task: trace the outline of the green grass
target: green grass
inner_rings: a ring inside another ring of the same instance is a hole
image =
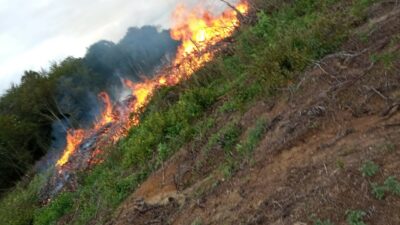
[[[127,137],[109,150],[109,156],[104,163],[79,176],[79,186],[76,192],[61,194],[46,206],[39,207],[36,196],[41,185],[38,178],[27,187],[19,187],[0,200],[0,224],[22,225],[27,224],[53,224],[63,217],[70,217],[70,224],[88,224],[91,220],[101,225],[111,218],[115,210],[146,178],[184,145],[199,139],[215,140],[213,144],[220,144],[227,154],[222,169],[227,176],[231,176],[241,163],[236,159],[250,156],[265,134],[268,121],[260,119],[243,140],[239,140],[243,130],[236,122],[225,125],[216,124],[216,118],[207,117],[220,99],[228,99],[219,110],[219,116],[224,117],[228,113],[236,112],[243,113],[255,102],[278,94],[281,87],[286,86],[313,61],[333,52],[346,38],[355,19],[348,16],[352,6],[342,11],[334,11],[330,6],[335,3],[348,4],[345,0],[328,1],[299,0],[289,4],[279,3],[282,7],[271,13],[262,12],[258,13],[258,22],[251,26],[245,24],[235,36],[236,41],[232,47],[233,54],[220,56],[195,74],[192,78],[175,87],[164,88],[156,92],[147,109],[141,116],[141,122],[138,127],[131,129]],[[213,138],[208,135],[214,127],[226,127]],[[361,2],[363,6],[370,2],[356,1],[356,7]],[[175,97],[169,97],[168,93],[173,93]]]
[[[379,200],[383,200],[385,196],[385,193],[387,190],[385,186],[379,186],[378,184],[374,183],[371,184],[372,192],[373,196]]]
[[[393,194],[399,197],[400,197],[400,183],[394,176],[390,176],[385,180],[384,185],[388,191],[389,191]]]
[[[372,177],[376,175],[376,174],[379,170],[379,166],[375,164],[375,163],[371,161],[367,161],[361,166],[360,170],[363,176],[366,177]]]
[[[385,198],[386,194],[390,192],[392,194],[396,196],[400,197],[400,182],[394,176],[390,176],[385,180],[383,185],[379,185],[375,183],[373,183],[371,184],[372,192],[373,196],[379,200],[383,200]]]
[[[260,142],[264,136],[267,130],[268,121],[263,118],[259,118],[256,122],[255,126],[250,129],[245,139],[240,142],[233,148],[231,150],[227,156],[224,163],[219,168],[225,178],[229,178],[233,176],[233,174],[237,171],[241,164],[247,162],[251,157],[253,152]]]
[[[367,216],[365,215],[367,214],[363,211],[359,210],[351,210],[346,213],[347,214],[347,218],[346,220],[349,225],[366,225],[364,221],[363,222],[363,217]]]
[[[40,188],[43,184],[45,177],[41,176],[36,176],[32,182],[28,186],[24,187],[21,185],[17,185],[14,190],[1,199],[0,212],[0,224],[15,225],[20,225],[31,224],[32,222],[35,211],[38,207],[38,198],[37,198]]]
[[[317,219],[314,223],[314,225],[335,225],[329,220],[325,220],[323,221],[319,219]]]

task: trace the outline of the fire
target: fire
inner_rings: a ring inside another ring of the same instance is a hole
[[[240,23],[237,12],[235,10],[229,9],[225,11],[219,16],[215,16],[207,10],[201,8],[197,8],[193,10],[189,10],[183,5],[179,5],[173,14],[173,18],[175,22],[174,26],[171,32],[171,36],[173,39],[182,41],[182,45],[178,51],[177,57],[175,63],[176,65],[188,57],[192,57],[193,53],[205,51],[209,46],[214,45],[232,34],[236,28]],[[245,14],[248,10],[248,2],[242,1],[235,6],[240,13]],[[213,57],[208,56],[204,56],[208,60]]]
[[[57,166],[63,167],[69,160],[81,143],[86,138],[102,129],[106,125],[112,123],[119,123],[119,128],[103,131],[110,140],[117,141],[126,134],[130,127],[140,124],[139,114],[146,106],[155,90],[164,86],[170,86],[178,84],[181,80],[189,78],[191,75],[201,68],[215,56],[216,50],[212,50],[210,47],[220,42],[226,38],[232,35],[236,28],[240,25],[239,12],[244,15],[249,9],[248,3],[244,0],[242,0],[235,6],[236,10],[229,8],[220,15],[216,15],[201,7],[197,7],[191,10],[182,4],[178,6],[172,16],[174,22],[171,31],[171,38],[183,42],[177,51],[176,57],[172,64],[172,68],[163,70],[156,78],[139,83],[135,83],[129,80],[124,80],[124,85],[131,90],[131,94],[134,98],[132,102],[126,103],[128,108],[128,117],[124,111],[125,109],[114,107],[107,93],[104,92],[99,95],[104,104],[104,109],[100,119],[95,125],[93,129],[87,131],[79,130],[72,132],[68,132],[67,139],[67,146],[63,155],[57,163]],[[92,155],[99,155],[101,152],[98,146]]]
[[[57,166],[64,166],[68,161],[71,155],[75,152],[77,148],[80,144],[84,138],[85,134],[84,130],[76,130],[74,131],[68,131],[67,134],[67,145],[63,155],[58,161],[57,164]]]
[[[104,108],[105,108],[101,116],[101,119],[97,125],[97,126],[101,126],[105,125],[114,121],[113,112],[113,108],[110,97],[109,96],[106,92],[101,92],[99,95],[99,99],[100,97],[104,104]]]

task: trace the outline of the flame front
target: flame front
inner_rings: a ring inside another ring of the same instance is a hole
[[[125,135],[128,129],[140,123],[139,115],[148,103],[150,98],[156,89],[165,86],[172,86],[178,84],[181,80],[186,79],[201,68],[214,57],[216,50],[211,49],[210,47],[220,42],[231,35],[240,24],[238,12],[246,14],[250,8],[245,0],[241,0],[235,7],[237,11],[230,8],[226,10],[220,15],[214,15],[207,10],[201,7],[197,7],[191,10],[182,4],[178,6],[172,16],[173,21],[173,26],[171,30],[171,37],[182,42],[181,46],[179,47],[175,58],[170,69],[165,69],[153,79],[139,83],[135,83],[129,80],[124,80],[124,85],[131,90],[131,94],[134,98],[133,102],[128,104],[128,116],[122,116],[121,109],[114,109],[108,94],[102,92],[99,96],[104,103],[104,110],[99,121],[95,125],[93,129],[86,131],[78,130],[74,132],[68,132],[67,139],[67,146],[63,155],[56,165],[61,167],[65,165],[80,144],[86,137],[95,133],[104,126],[110,123],[120,123],[119,129],[108,131],[114,133],[107,136],[115,142]],[[98,149],[94,153],[96,154],[100,153]]]

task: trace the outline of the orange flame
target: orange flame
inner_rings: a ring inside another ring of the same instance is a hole
[[[73,131],[68,131],[67,134],[67,145],[63,155],[57,162],[57,166],[64,166],[68,161],[70,157],[76,150],[82,141],[85,135],[84,136],[85,132],[82,130],[77,130]]]
[[[97,126],[101,126],[105,125],[114,121],[113,110],[113,108],[110,97],[109,96],[106,92],[101,92],[99,95],[104,104],[104,108],[105,108],[101,116],[101,119],[97,125]]]
[[[165,70],[153,79],[139,83],[135,83],[129,80],[124,81],[125,86],[131,90],[131,94],[135,99],[133,103],[129,105],[129,113],[133,115],[130,119],[120,118],[115,118],[111,101],[107,93],[102,93],[98,96],[104,101],[105,108],[98,123],[94,126],[94,130],[86,131],[78,130],[72,133],[68,132],[67,141],[68,143],[63,155],[57,163],[58,167],[66,164],[73,153],[86,136],[84,134],[89,135],[103,126],[112,122],[117,122],[122,124],[119,130],[113,130],[114,134],[109,135],[113,141],[116,141],[125,135],[127,130],[131,127],[140,124],[139,114],[148,103],[154,91],[163,86],[170,86],[175,85],[184,79],[188,78],[207,63],[212,60],[216,52],[209,48],[232,35],[235,30],[240,24],[237,11],[244,14],[248,13],[249,7],[246,0],[242,0],[235,6],[238,11],[228,8],[220,15],[214,15],[206,9],[199,7],[191,10],[183,5],[178,6],[172,16],[174,23],[171,33],[171,37],[182,42],[182,45],[178,48],[175,60],[172,64],[172,69]],[[97,149],[93,154],[98,155],[100,150]]]

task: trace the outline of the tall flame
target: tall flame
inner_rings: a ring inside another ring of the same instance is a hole
[[[84,138],[85,134],[84,130],[79,130],[71,131],[71,130],[67,132],[67,145],[64,152],[63,156],[57,161],[57,166],[64,166],[68,161],[70,157],[76,150]]]
[[[235,5],[236,10],[230,8],[226,10],[220,15],[216,15],[201,7],[197,7],[193,9],[189,9],[184,5],[179,5],[176,9],[172,16],[174,22],[171,31],[171,38],[183,42],[177,51],[176,57],[172,64],[172,68],[164,70],[153,79],[139,83],[135,83],[129,80],[124,80],[124,85],[131,90],[131,94],[134,98],[133,103],[129,104],[129,112],[132,116],[116,118],[115,114],[120,114],[119,110],[114,109],[110,99],[106,92],[99,95],[104,103],[104,110],[99,120],[92,130],[85,131],[79,130],[72,132],[68,132],[67,139],[67,146],[63,155],[56,164],[61,167],[68,163],[70,157],[76,150],[79,145],[86,137],[94,133],[105,125],[114,122],[120,123],[120,130],[111,130],[116,134],[107,134],[115,141],[124,136],[129,128],[140,124],[139,114],[147,104],[154,91],[163,86],[170,86],[175,85],[184,79],[188,78],[195,72],[201,68],[214,57],[216,50],[211,49],[210,47],[220,42],[231,35],[240,24],[238,12],[245,14],[249,11],[249,7],[246,0],[241,0]]]
[[[110,97],[109,96],[106,92],[101,92],[99,95],[99,99],[100,97],[104,104],[104,110],[101,116],[101,118],[97,126],[101,126],[105,125],[114,121],[113,112],[113,108]]]

